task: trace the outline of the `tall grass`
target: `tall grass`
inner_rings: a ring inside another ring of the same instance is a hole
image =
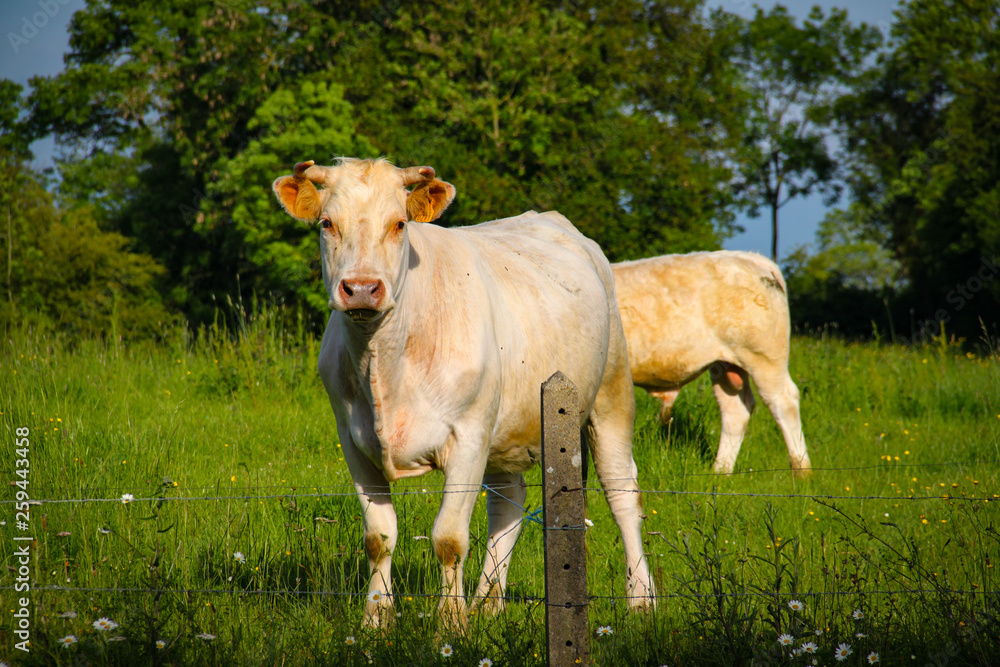
[[[472,615],[466,636],[444,634],[434,616],[440,573],[428,536],[440,499],[441,477],[429,476],[396,484],[400,537],[394,565],[398,617],[387,632],[361,630],[367,571],[359,509],[337,441],[332,412],[315,370],[318,345],[292,313],[250,308],[233,336],[214,325],[191,335],[179,328],[158,344],[64,339],[27,330],[10,334],[0,354],[6,377],[0,389],[4,479],[14,480],[14,428],[30,427],[30,496],[50,501],[31,508],[33,607],[30,653],[17,652],[12,616],[0,622],[0,659],[12,664],[369,664],[476,664],[487,656],[496,665],[542,664],[545,656],[541,530],[527,522],[513,558],[509,609],[497,619]],[[864,663],[873,651],[887,664],[993,664],[1000,651],[997,509],[1000,497],[1000,358],[970,355],[944,343],[913,349],[800,337],[793,342],[793,374],[801,390],[804,428],[816,472],[806,481],[791,477],[780,433],[760,404],[731,477],[710,474],[720,425],[708,382],[702,379],[681,393],[670,428],[660,426],[651,397],[638,391],[635,451],[644,494],[646,545],[662,599],[652,614],[626,613],[623,553],[607,506],[595,491],[589,497],[588,555],[592,624],[614,630],[591,641],[597,664],[763,664],[775,661],[832,664],[837,644],[851,644],[847,665]],[[12,504],[5,503],[0,534],[4,608],[14,608],[15,528]],[[473,589],[485,552],[485,502],[474,515],[466,589]],[[528,510],[540,504],[540,472],[529,473]],[[816,655],[791,655],[808,640],[817,645]],[[119,627],[99,632],[92,623],[105,616]],[[79,641],[67,648],[59,642],[71,634]],[[13,501],[15,486],[0,498]]]

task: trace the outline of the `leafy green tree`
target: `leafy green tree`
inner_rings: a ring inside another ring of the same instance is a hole
[[[190,212],[200,218],[200,229],[211,235],[221,228],[226,229],[232,266],[240,273],[242,285],[260,295],[268,295],[278,301],[307,308],[317,324],[323,323],[329,311],[328,300],[321,286],[319,246],[315,230],[287,215],[276,206],[271,184],[277,176],[290,173],[293,163],[313,158],[320,163],[330,163],[333,156],[377,157],[378,152],[365,138],[354,134],[352,106],[344,100],[342,87],[329,81],[328,73],[302,79],[296,86],[278,89],[259,107],[247,128],[258,135],[233,157],[219,160],[216,167],[217,181],[210,183],[198,209]]]
[[[40,179],[9,153],[0,152],[0,212],[5,217],[0,228],[3,251],[0,255],[0,274],[4,281],[4,292],[0,304],[0,324],[4,329],[27,322],[71,333],[91,336],[114,335],[130,338],[155,336],[161,333],[172,318],[163,307],[154,284],[164,271],[149,257],[129,252],[126,248],[129,240],[119,234],[101,231],[88,208],[82,207],[69,211],[57,209]]]
[[[724,185],[731,177],[726,158],[740,138],[738,73],[733,64],[734,21],[721,11],[705,17],[702,0],[649,3],[632,0],[585,4],[538,0],[526,4],[456,0],[418,4],[373,1],[306,3],[283,0],[202,2],[195,0],[94,0],[70,23],[71,49],[64,73],[32,81],[28,123],[32,138],[55,134],[62,146],[60,204],[91,206],[100,228],[130,237],[134,251],[151,254],[166,269],[164,297],[195,324],[213,318],[217,298],[255,290],[260,296],[311,303],[304,286],[314,272],[303,230],[282,219],[257,189],[299,160],[342,152],[385,154],[400,164],[430,164],[459,188],[459,198],[442,222],[464,224],[536,210],[560,209],[615,259],[716,247],[731,230],[733,200]],[[327,85],[325,92],[304,92],[304,82]],[[309,110],[289,92],[318,101]]]
[[[877,29],[861,24],[855,27],[847,19],[847,11],[835,9],[827,17],[817,5],[800,27],[783,6],[777,4],[769,13],[757,7],[755,17],[747,23],[741,39],[740,63],[744,66],[750,91],[745,141],[746,149],[739,188],[746,198],[750,215],[756,217],[762,207],[770,210],[772,260],[777,261],[778,250],[779,210],[791,199],[808,196],[817,190],[829,206],[839,197],[838,164],[830,148],[829,116],[834,98],[862,74],[866,58],[880,45],[881,37]]]
[[[931,330],[943,322],[950,331],[973,338],[981,334],[980,320],[994,327],[1000,318],[1000,77],[1000,16],[994,4],[955,0],[915,0],[899,7],[891,35],[891,50],[880,57],[872,74],[838,104],[838,116],[856,163],[851,182],[852,195],[863,214],[863,221],[873,234],[884,236],[888,247],[901,264],[916,306],[915,334],[929,321]]]

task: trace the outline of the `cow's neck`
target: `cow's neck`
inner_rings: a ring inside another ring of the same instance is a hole
[[[395,309],[384,315],[375,327],[358,326],[344,315],[345,343],[361,387],[373,410],[375,431],[381,435],[384,414],[387,407],[385,403],[386,393],[398,384],[397,372],[404,367],[403,356],[409,322],[399,294]]]

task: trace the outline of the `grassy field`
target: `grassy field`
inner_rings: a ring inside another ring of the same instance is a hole
[[[35,332],[12,333],[3,341],[0,430],[4,487],[0,534],[4,617],[0,622],[0,661],[29,665],[240,665],[457,664],[527,665],[544,663],[542,532],[536,524],[526,524],[512,562],[509,609],[498,618],[472,617],[465,637],[440,632],[434,613],[440,576],[428,535],[438,505],[441,476],[433,475],[397,484],[400,540],[394,563],[398,618],[387,633],[361,629],[367,570],[357,501],[338,445],[331,410],[314,368],[319,343],[269,313],[247,321],[238,341],[208,330],[195,337],[173,331],[161,345],[68,341]],[[599,665],[866,664],[874,651],[883,664],[996,664],[1000,657],[1000,533],[1000,356],[975,356],[947,343],[911,349],[798,337],[793,342],[792,374],[802,391],[803,423],[815,471],[807,481],[792,478],[779,432],[763,405],[759,405],[732,477],[710,474],[720,426],[709,386],[704,378],[681,393],[670,429],[659,426],[652,399],[638,391],[635,449],[644,494],[648,551],[662,599],[652,614],[628,614],[624,608],[624,553],[600,492],[589,493],[588,556],[594,660]],[[30,428],[28,496],[52,502],[32,506],[26,532],[15,525],[17,428]],[[474,588],[486,538],[485,503],[480,503],[473,521],[466,590]],[[23,595],[32,603],[30,654],[16,650],[16,610]],[[17,592],[19,535],[35,536],[30,555],[31,592]],[[529,477],[528,510],[541,503],[537,468]],[[842,663],[833,654],[841,643],[852,651]],[[110,618],[118,627],[101,631],[93,624]]]

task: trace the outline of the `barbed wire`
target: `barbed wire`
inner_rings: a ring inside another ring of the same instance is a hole
[[[755,591],[732,593],[662,593],[649,596],[607,595],[588,595],[588,601],[603,600],[615,601],[635,599],[726,598],[778,598],[791,600],[801,598],[832,596],[938,594],[1000,596],[1000,590],[975,590],[940,588],[927,589],[857,590],[818,591],[799,591],[792,593],[779,593]],[[187,595],[201,594],[206,595],[227,595],[236,596],[251,595],[341,597],[368,597],[366,592],[326,591],[283,589],[250,589],[177,588],[110,587],[72,587],[54,585],[50,586],[32,586],[29,591],[43,593],[139,593],[158,594],[169,593]],[[423,598],[427,599],[454,598],[474,600],[476,596],[407,591],[382,594],[388,598]],[[507,602],[540,602],[552,606],[566,606],[566,603],[547,603],[545,596],[517,594],[504,597]],[[3,586],[0,590],[15,590],[15,586]]]
[[[818,468],[812,467],[809,473],[816,474],[831,472],[860,471],[867,470],[882,470],[889,472],[898,468],[916,468],[977,466],[1000,465],[1000,460],[982,460],[978,461],[961,461],[918,463],[893,462],[868,465]],[[789,466],[776,468],[737,470],[731,473],[709,472],[681,472],[667,476],[652,477],[640,475],[639,480],[646,482],[674,481],[691,477],[700,477],[729,478],[762,474],[784,474],[795,473]],[[342,488],[350,484],[320,485],[304,482],[295,484],[239,486],[230,486],[229,489],[254,489],[258,490],[286,488],[294,490],[305,487],[315,489]],[[89,493],[98,492],[128,492],[136,487],[134,486],[92,486],[80,487],[80,491]],[[185,485],[185,489],[195,491],[220,488],[225,482],[215,484],[196,486]],[[422,484],[429,487],[443,488],[443,484]],[[526,488],[540,488],[542,484],[527,484]],[[413,487],[406,487],[407,492]]]
[[[892,496],[801,493],[795,494],[736,492],[714,490],[693,490],[601,487],[585,486],[582,490],[599,493],[612,491],[656,495],[702,495],[732,497],[802,499],[920,501],[935,500],[983,502],[1000,499],[1000,493],[982,497],[949,494],[937,495],[900,495]],[[179,502],[236,500],[285,500],[303,498],[332,498],[353,497],[357,495],[356,491],[339,492],[287,493],[258,495],[248,494],[213,496],[159,496],[123,498],[85,498],[33,499],[27,502],[31,505],[54,504],[119,503],[126,504],[148,502],[174,503]],[[379,492],[366,492],[365,495],[373,497],[387,497],[411,495],[428,495],[456,493],[469,493],[492,490],[483,484],[451,484],[449,488],[437,487]],[[0,504],[12,504],[22,501],[10,500],[0,500]],[[541,484],[530,484],[526,488],[542,488]],[[622,481],[623,478],[605,481]],[[492,489],[505,488],[493,485]],[[526,512],[525,508],[518,505],[519,509]]]

